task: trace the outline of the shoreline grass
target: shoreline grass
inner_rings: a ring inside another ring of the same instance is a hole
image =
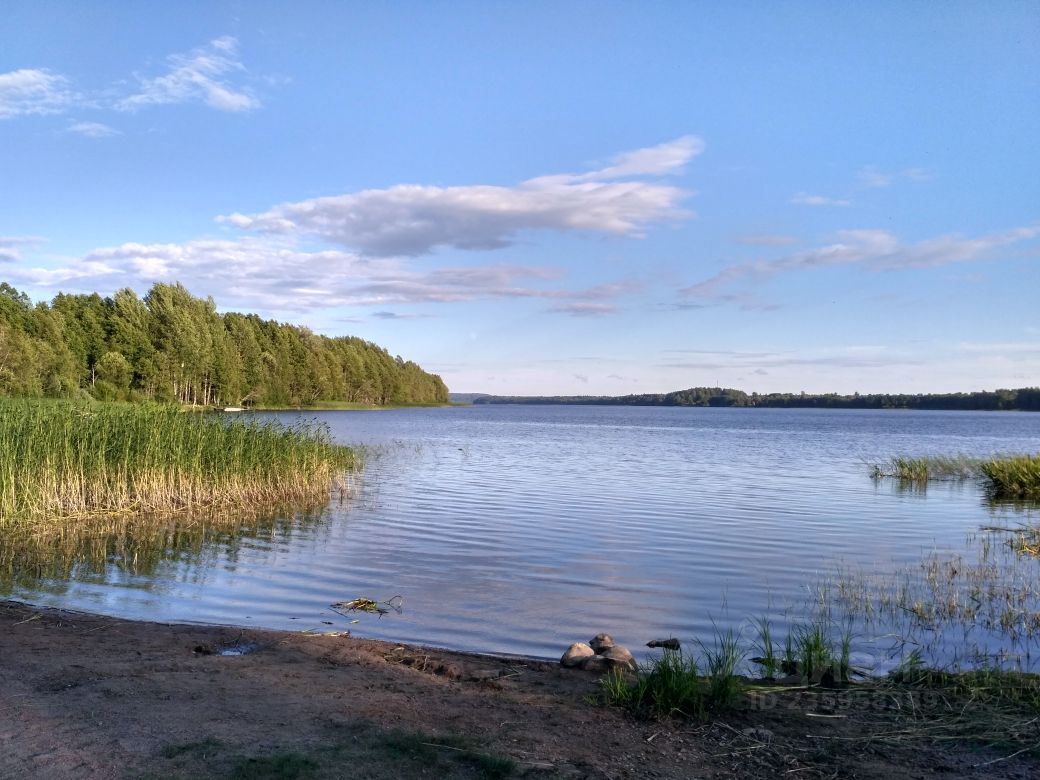
[[[309,422],[287,427],[273,421],[188,414],[169,406],[2,399],[0,403],[0,528],[17,523],[42,523],[126,513],[164,513],[199,509],[248,508],[327,501],[331,490],[357,463],[354,451],[333,443],[326,428]]]
[[[1040,674],[990,666],[955,671],[926,665],[917,649],[904,656],[899,665],[885,673],[865,673],[850,664],[851,627],[847,624],[836,634],[821,622],[785,624],[787,643],[782,649],[773,642],[773,627],[766,617],[751,621],[758,638],[749,644],[741,634],[715,629],[713,646],[698,640],[700,657],[686,656],[682,650],[664,649],[663,654],[640,665],[634,673],[613,669],[600,683],[599,703],[623,709],[638,718],[677,718],[703,723],[736,717],[742,723],[756,710],[776,710],[781,703],[814,717],[840,719],[858,726],[859,733],[835,738],[856,742],[873,743],[962,744],[1011,751],[1010,756],[1040,753]],[[764,676],[743,677],[737,667],[753,648],[764,656],[746,659],[764,670]],[[761,743],[772,741],[772,731],[753,728],[742,731]]]

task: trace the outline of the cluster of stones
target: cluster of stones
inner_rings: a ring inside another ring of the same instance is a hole
[[[604,672],[613,668],[619,668],[625,670],[636,670],[636,662],[631,652],[625,647],[616,643],[610,635],[602,633],[596,635],[588,644],[580,642],[574,643],[565,651],[560,662],[562,666],[570,668],[580,668],[584,670],[596,672]]]

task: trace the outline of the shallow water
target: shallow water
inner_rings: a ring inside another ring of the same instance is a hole
[[[67,572],[17,576],[0,583],[0,594],[35,602],[135,618],[333,631],[469,650],[555,657],[570,643],[606,630],[633,647],[659,636],[708,637],[714,627],[743,626],[748,618],[798,608],[814,581],[840,565],[885,572],[936,551],[965,552],[968,536],[982,526],[1040,522],[1036,508],[991,506],[974,482],[931,484],[926,491],[904,491],[892,480],[870,480],[868,463],[898,455],[1040,451],[1040,416],[1018,413],[487,406],[483,407],[302,414],[326,422],[338,440],[368,447],[368,460],[354,500],[334,503],[318,515],[250,525],[239,534],[203,533],[165,539],[159,551],[112,554],[104,565],[73,564]],[[399,594],[405,599],[402,614],[341,616],[327,606],[361,596],[383,601]]]

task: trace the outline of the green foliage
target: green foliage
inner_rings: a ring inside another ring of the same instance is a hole
[[[909,483],[924,484],[931,480],[981,478],[992,496],[999,499],[1032,499],[1040,497],[1040,454],[1034,455],[1007,455],[983,459],[960,455],[955,456],[896,457],[884,464],[875,464],[870,472],[874,478],[893,477]]]
[[[1022,499],[1031,499],[1040,498],[1040,454],[1008,457],[988,460],[980,464],[981,472],[988,482],[988,486],[992,493],[999,498]]]
[[[981,459],[964,455],[954,456],[924,456],[918,457],[898,456],[883,464],[875,464],[871,471],[873,478],[892,477],[909,482],[926,482],[930,480],[955,479],[967,479],[978,475]]]
[[[776,677],[781,669],[781,659],[777,654],[775,645],[772,636],[772,626],[768,618],[762,617],[753,621],[757,634],[757,641],[754,649],[760,653],[760,662],[767,677]]]
[[[17,520],[47,521],[125,511],[161,512],[188,509],[327,500],[332,482],[355,464],[352,450],[333,444],[326,430],[309,424],[290,428],[249,418],[226,419],[215,415],[187,414],[169,406],[0,399],[0,525]]]
[[[606,703],[625,708],[642,715],[679,715],[696,720],[703,720],[713,713],[733,706],[742,692],[742,682],[734,673],[743,655],[732,632],[716,637],[715,644],[709,648],[704,646],[704,674],[695,658],[687,656],[680,650],[665,649],[663,655],[640,667],[633,681],[620,669],[611,669],[602,682],[602,692]]]
[[[354,337],[328,338],[303,328],[236,313],[218,314],[213,300],[194,297],[180,284],[155,284],[142,301],[131,289],[120,290],[113,296],[58,294],[51,303],[33,306],[26,296],[5,283],[0,283],[0,394],[33,397],[72,397],[82,390],[101,400],[156,400],[191,405],[238,405],[297,406],[336,401],[370,405],[447,403],[447,389],[441,379],[371,343]]]

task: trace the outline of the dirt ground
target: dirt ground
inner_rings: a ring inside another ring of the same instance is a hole
[[[352,638],[207,626],[142,623],[0,601],[0,778],[439,778],[443,777],[622,778],[945,778],[964,777],[1029,778],[1040,776],[1040,760],[1033,754],[970,745],[870,737],[879,728],[876,711],[868,724],[818,692],[750,696],[748,705],[709,724],[672,719],[642,720],[596,703],[597,676],[545,662],[469,655]],[[243,646],[250,651],[239,655],[220,654]]]

